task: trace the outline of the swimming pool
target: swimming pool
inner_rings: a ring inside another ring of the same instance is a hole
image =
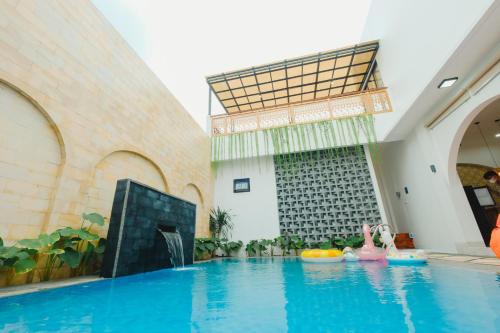
[[[294,258],[263,258],[259,259],[226,259],[195,265],[183,270],[166,270],[97,282],[0,299],[0,328],[7,332],[204,332],[427,332],[500,332],[500,280],[496,274],[455,266],[432,264],[417,267],[385,266],[381,263],[317,264],[305,264]]]

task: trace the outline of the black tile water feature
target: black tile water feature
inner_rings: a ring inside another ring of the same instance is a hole
[[[159,230],[166,232],[178,232],[182,240],[184,255],[184,264],[188,265],[193,263],[193,254],[195,227],[195,218],[196,206],[189,202],[164,193],[129,179],[118,180],[114,199],[107,239],[107,246],[104,257],[101,275],[105,277],[115,277],[172,267],[171,258],[171,252],[168,248],[165,239]]]

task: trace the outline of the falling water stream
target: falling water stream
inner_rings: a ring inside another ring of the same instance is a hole
[[[184,258],[182,240],[180,235],[178,231],[174,232],[168,232],[157,229],[163,236],[167,244],[169,250],[171,254],[171,261],[174,267],[176,268],[180,267],[184,267]]]

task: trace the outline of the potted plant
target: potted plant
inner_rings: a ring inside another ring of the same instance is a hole
[[[215,209],[211,209],[209,219],[209,228],[211,232],[213,237],[217,239],[229,239],[233,228],[232,216],[229,211],[224,210],[219,207]]]
[[[227,239],[223,239],[220,243],[220,247],[223,252],[224,256],[231,256],[232,253],[239,251],[242,246],[243,246],[243,242],[241,241],[228,241]]]

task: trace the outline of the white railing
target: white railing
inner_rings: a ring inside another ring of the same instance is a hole
[[[318,122],[362,115],[378,114],[392,111],[392,107],[385,87],[366,91],[360,93],[346,94],[330,98],[279,107],[268,108],[256,111],[240,112],[241,113],[217,115],[211,117],[211,136],[217,136],[287,126],[295,124],[301,124]]]

